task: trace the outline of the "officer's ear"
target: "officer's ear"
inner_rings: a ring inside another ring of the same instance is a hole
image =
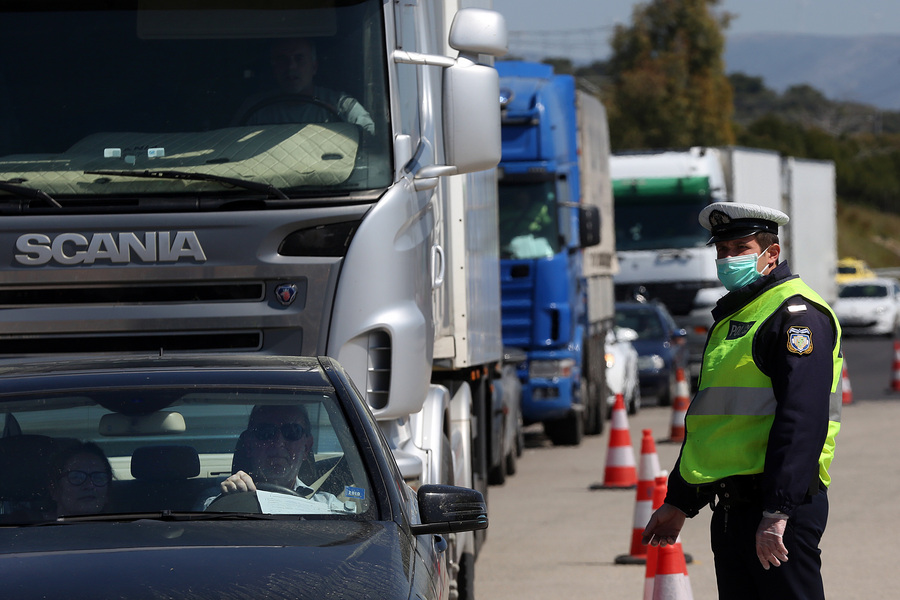
[[[769,266],[773,267],[779,264],[780,260],[780,252],[781,248],[779,243],[775,242],[769,246],[769,247],[765,252],[766,257],[766,261]]]

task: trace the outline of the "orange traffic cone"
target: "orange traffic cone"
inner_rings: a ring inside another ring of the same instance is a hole
[[[637,473],[635,459],[630,437],[627,414],[623,394],[617,394],[612,414],[609,442],[603,484],[593,484],[590,489],[633,489],[637,483]]]
[[[641,542],[642,535],[653,511],[653,498],[656,478],[660,473],[660,465],[651,429],[643,429],[642,434],[641,457],[638,473],[638,477],[631,544],[629,555],[619,555],[615,560],[616,564],[644,564],[647,560],[648,547]]]
[[[648,544],[647,553],[645,575],[644,600],[652,600],[654,587],[659,548]],[[667,484],[667,471],[662,471],[654,479],[654,485],[652,497],[652,510],[654,511],[662,505],[666,494]]]
[[[892,391],[900,391],[900,340],[894,340],[894,353],[893,370]]]
[[[652,600],[692,600],[693,596],[688,577],[685,558],[680,546],[676,544],[671,546],[660,546],[658,549],[652,596]]]
[[[841,385],[842,383],[842,404],[845,405],[852,404],[853,400],[852,389],[848,375],[846,357],[843,361]]]
[[[672,415],[670,431],[670,437],[663,442],[679,443],[683,442],[685,437],[685,418],[688,407],[690,403],[690,391],[689,386],[686,380],[683,368],[676,369],[676,395],[672,403]]]
[[[684,553],[679,534],[674,545],[648,547],[647,564],[645,575],[644,600],[693,600],[687,569],[688,558]],[[666,473],[656,478],[653,497],[653,510],[659,508],[664,501],[666,493]]]

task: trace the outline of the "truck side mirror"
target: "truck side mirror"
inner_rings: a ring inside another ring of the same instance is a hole
[[[456,173],[465,173],[493,168],[499,163],[501,156],[501,119],[499,101],[499,76],[495,68],[477,63],[479,54],[502,56],[508,51],[508,35],[504,17],[496,11],[474,8],[465,8],[456,12],[449,34],[449,45],[460,53],[455,63],[444,70],[443,81],[443,103],[445,127],[445,153],[447,162],[456,168]]]
[[[597,245],[601,243],[601,218],[598,206],[579,206],[579,229],[580,247],[585,248]]]
[[[499,77],[495,68],[459,60],[456,64],[445,69],[443,79],[443,101],[445,129],[444,147],[447,164],[456,167],[456,174],[473,172],[493,168],[499,163],[501,156],[501,118],[499,102]]]

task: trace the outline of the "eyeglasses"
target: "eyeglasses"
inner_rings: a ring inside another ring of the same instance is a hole
[[[306,428],[298,423],[285,423],[280,425],[270,424],[262,424],[254,426],[250,431],[257,440],[262,441],[269,441],[274,440],[279,430],[284,440],[289,441],[297,441],[307,434]]]
[[[104,487],[110,482],[110,475],[105,472],[93,472],[89,473],[78,470],[71,470],[64,474],[65,479],[73,486],[82,486],[89,477],[93,485],[97,487]]]

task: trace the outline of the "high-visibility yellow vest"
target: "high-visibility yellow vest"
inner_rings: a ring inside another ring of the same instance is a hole
[[[798,295],[819,307],[830,315],[835,332],[828,432],[819,460],[819,477],[826,486],[831,482],[828,470],[834,455],[835,438],[840,429],[842,398],[838,386],[841,380],[843,360],[840,355],[840,326],[834,313],[821,297],[798,278],[793,278],[773,287],[727,318],[719,321],[711,332],[703,355],[699,390],[690,405],[685,418],[686,436],[680,463],[681,476],[690,484],[704,484],[730,476],[763,473],[769,432],[774,420],[776,403],[771,381],[760,369],[753,359],[752,344],[760,326],[790,298]],[[746,327],[746,333],[727,339],[730,327]],[[802,330],[796,342],[801,349],[804,342]]]

